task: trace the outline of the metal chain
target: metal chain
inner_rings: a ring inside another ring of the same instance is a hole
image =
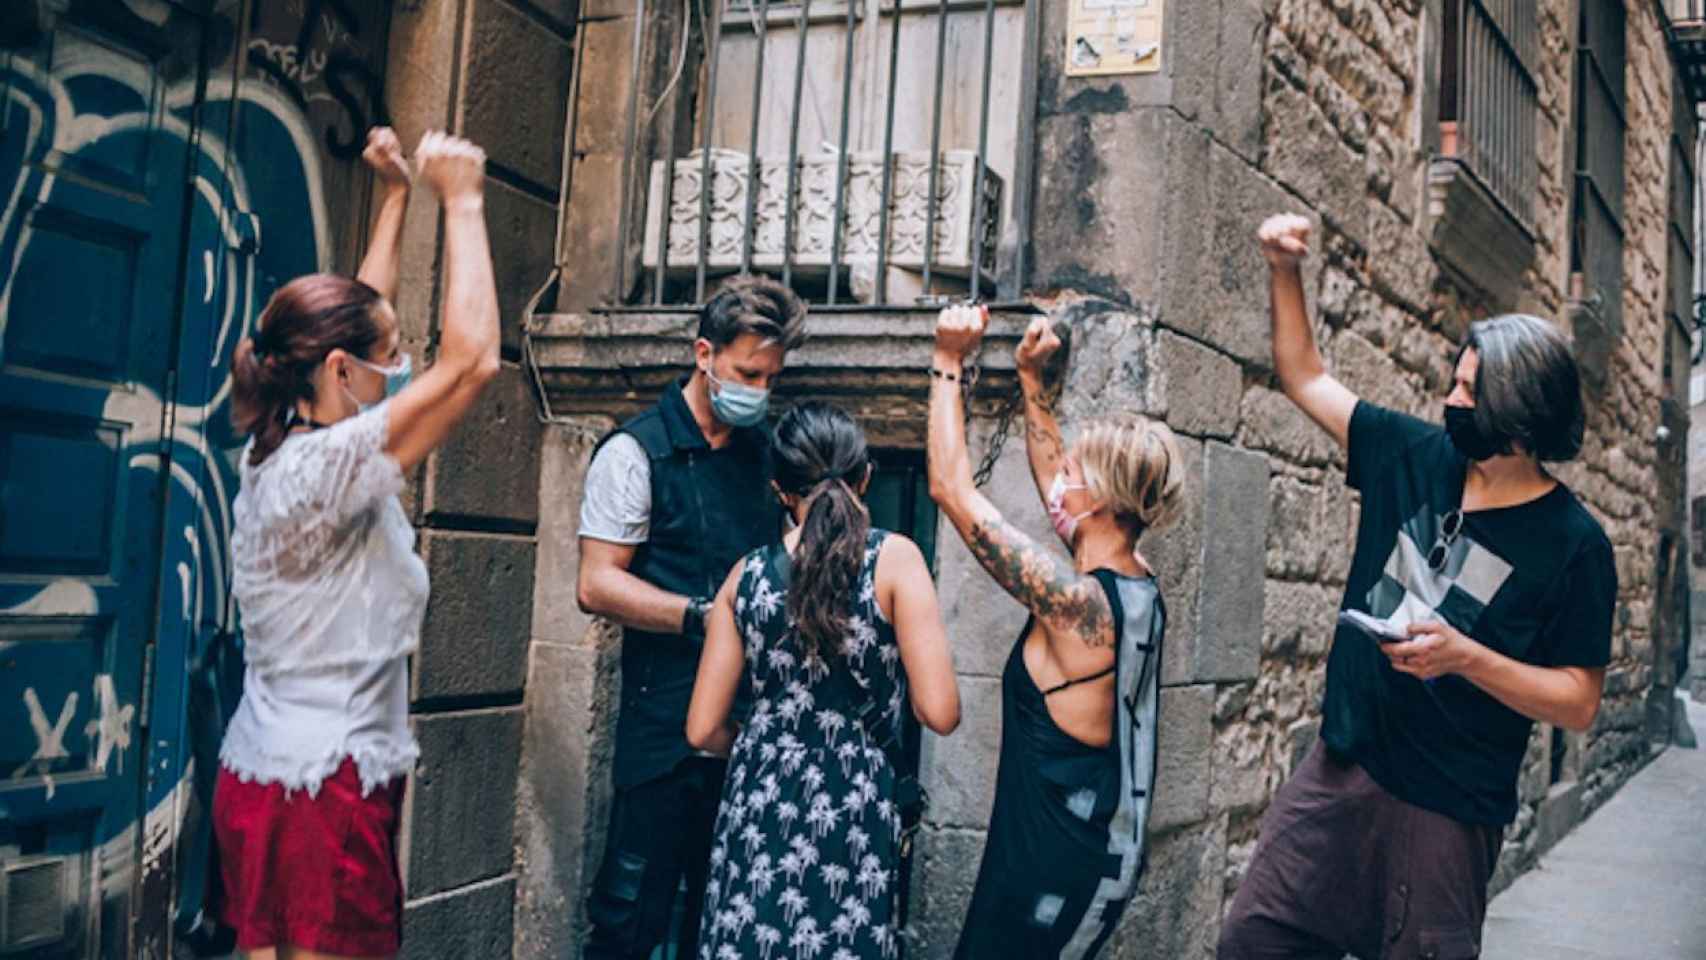
[[[1023,395],[1020,386],[1016,382],[1012,391],[997,412],[995,426],[989,445],[974,474],[974,486],[984,487],[990,479],[1012,429],[1013,423],[1022,408]],[[980,358],[972,361],[966,368],[961,384],[964,433],[969,445],[973,415],[972,403],[976,385],[981,375],[982,367]],[[979,301],[938,296],[918,298],[921,305],[942,306],[957,302],[975,306]]]
[[[1022,405],[1023,395],[1021,387],[1016,383],[996,416],[995,427],[990,439],[989,445],[974,475],[974,484],[981,488],[987,484],[1000,457]]]

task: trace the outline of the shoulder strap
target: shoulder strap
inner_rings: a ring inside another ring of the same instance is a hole
[[[1123,640],[1125,624],[1125,613],[1119,585],[1119,575],[1113,571],[1105,568],[1099,568],[1090,572],[1101,587],[1110,605],[1115,634],[1114,643],[1116,649]]]

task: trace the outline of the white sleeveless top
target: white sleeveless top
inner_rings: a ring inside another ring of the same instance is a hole
[[[290,435],[260,466],[252,466],[245,447],[234,511],[232,590],[241,616],[247,662],[243,695],[219,754],[223,766],[242,779],[307,790],[312,796],[347,757],[355,761],[365,792],[409,772],[420,752],[408,727],[407,657],[416,649],[429,591],[427,568],[414,551],[415,535],[397,497],[405,482],[399,464],[384,451],[388,404],[315,431]]]

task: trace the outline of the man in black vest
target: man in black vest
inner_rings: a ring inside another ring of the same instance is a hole
[[[784,366],[785,353],[803,340],[805,307],[791,290],[765,278],[746,277],[733,281],[708,302],[701,313],[693,374],[665,389],[660,400],[603,440],[589,467],[581,516],[578,598],[581,609],[624,626],[621,699],[613,773],[615,790],[605,852],[588,904],[592,929],[583,956],[589,960],[645,958],[666,938],[676,892],[684,876],[687,895],[677,957],[694,957],[712,835],[726,760],[694,752],[685,740],[685,720],[704,634],[703,618],[727,573],[748,551],[773,541],[781,532],[781,510],[770,486],[769,440],[764,430],[770,388]]]

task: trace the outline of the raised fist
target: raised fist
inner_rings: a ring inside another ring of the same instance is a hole
[[[1029,376],[1041,376],[1045,363],[1062,347],[1062,341],[1054,331],[1052,321],[1046,316],[1038,316],[1032,319],[1015,351],[1015,365],[1020,373]]]
[[[1295,269],[1309,253],[1308,239],[1312,228],[1309,219],[1293,214],[1278,214],[1268,218],[1258,229],[1258,237],[1264,257],[1274,269]]]
[[[935,333],[935,350],[938,355],[959,362],[977,351],[981,343],[987,324],[988,315],[986,307],[979,305],[958,305],[945,308],[939,313]]]
[[[412,171],[393,128],[388,127],[375,127],[370,129],[362,156],[363,160],[386,185],[408,187],[412,178]]]
[[[431,131],[423,135],[414,157],[420,177],[447,203],[454,200],[482,196],[485,153],[481,148],[469,141],[440,131]]]

